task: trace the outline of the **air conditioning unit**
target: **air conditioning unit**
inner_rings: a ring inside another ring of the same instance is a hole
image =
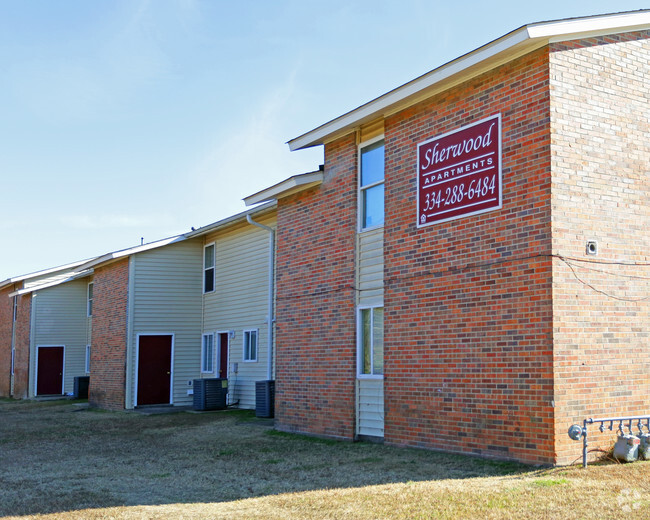
[[[270,418],[274,417],[275,384],[275,380],[265,380],[261,381],[256,381],[256,417],[261,418]]]
[[[89,382],[90,376],[75,376],[74,379],[73,393],[74,399],[87,399],[88,397]]]
[[[227,405],[228,380],[224,378],[211,378],[209,379],[195,379],[193,382],[194,391],[193,396],[193,408],[200,411],[226,409]]]

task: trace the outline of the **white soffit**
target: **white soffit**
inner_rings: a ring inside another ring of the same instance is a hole
[[[314,171],[316,172],[307,173],[293,176],[279,183],[247,197],[243,199],[246,205],[249,206],[262,202],[278,199],[316,186],[322,183],[323,179],[323,171]]]
[[[10,278],[0,282],[0,289],[1,289],[8,285],[33,278],[66,270],[67,269],[73,269],[79,266],[88,261],[89,260],[83,260],[72,263],[27,274]]]
[[[650,28],[650,10],[631,12],[537,23],[524,26],[448,63],[357,108],[288,142],[291,151],[324,144],[347,134],[360,125],[404,109],[444,90],[526,54],[549,43],[618,33]]]
[[[49,281],[45,280],[44,283],[19,290],[9,294],[8,296],[11,297],[16,295],[18,296],[29,293],[52,287],[68,282],[78,279],[84,278],[89,276],[93,274],[93,269],[87,269],[87,270],[76,272],[71,274],[70,276],[63,279],[58,279]]]

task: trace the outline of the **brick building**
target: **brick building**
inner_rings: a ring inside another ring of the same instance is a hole
[[[580,447],[567,437],[567,426],[588,417],[648,413],[650,405],[649,287],[650,165],[650,10],[527,25],[288,142],[292,150],[324,145],[324,169],[292,178],[247,198],[247,205],[277,199],[277,287],[276,428],[343,439],[372,438],[391,443],[536,463],[568,464],[580,456]]]

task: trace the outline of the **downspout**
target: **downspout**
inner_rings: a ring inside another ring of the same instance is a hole
[[[14,296],[12,300],[12,320],[11,343],[11,355],[10,378],[10,397],[14,397],[15,373],[15,342],[16,326],[17,306],[17,296]],[[13,290],[16,291],[16,284],[14,284]]]
[[[275,237],[275,231],[270,227],[254,221],[249,214],[247,218],[248,223],[263,229],[269,232],[269,269],[268,292],[268,316],[267,323],[268,327],[267,332],[267,380],[273,380],[273,335],[274,313],[274,259]]]

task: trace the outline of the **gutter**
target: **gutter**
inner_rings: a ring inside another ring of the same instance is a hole
[[[273,228],[254,221],[249,213],[245,216],[249,224],[256,226],[269,232],[269,269],[268,292],[268,306],[267,329],[267,380],[273,380],[273,336],[274,314],[274,260],[275,238],[275,232]]]

